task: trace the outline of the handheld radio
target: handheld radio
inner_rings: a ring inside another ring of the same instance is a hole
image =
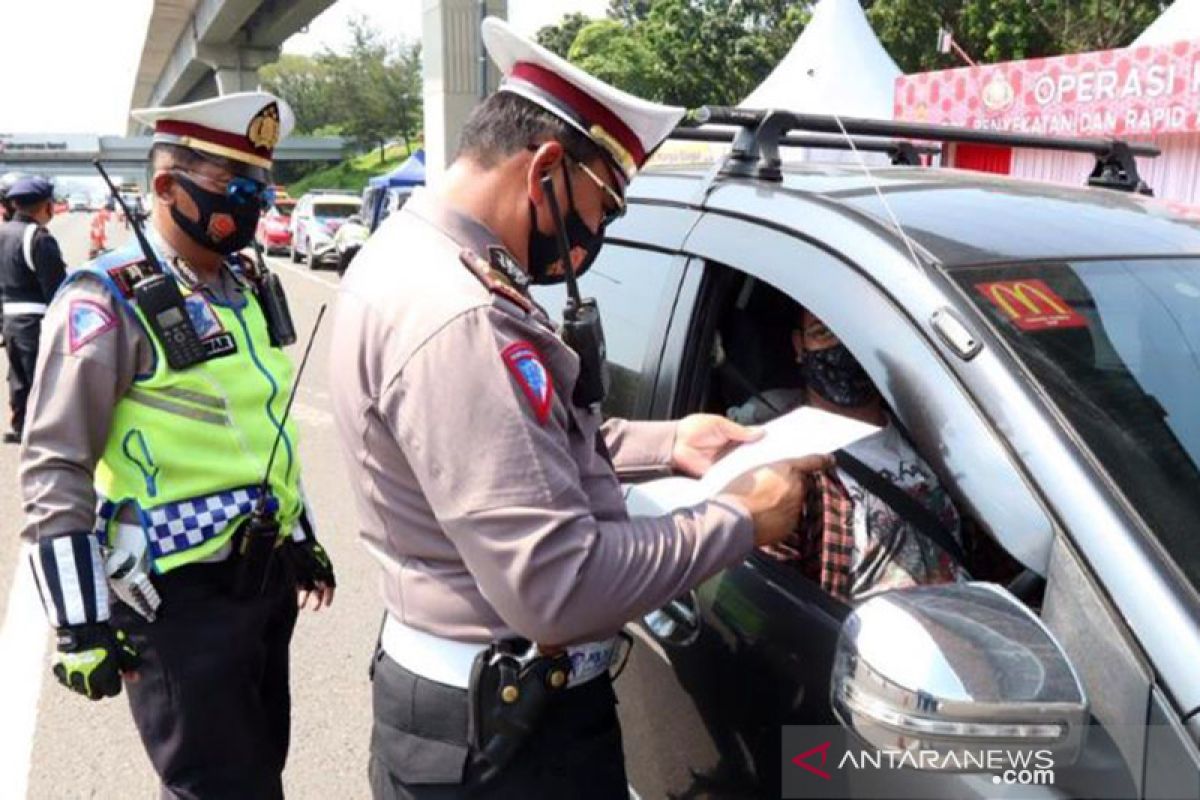
[[[145,315],[152,330],[162,346],[169,366],[178,371],[207,360],[207,354],[201,341],[191,322],[183,297],[174,278],[164,272],[144,233],[141,217],[130,209],[109,177],[99,160],[94,160],[93,164],[109,188],[112,196],[125,215],[144,254],[148,273],[134,284],[133,289],[136,303]]]
[[[279,277],[267,268],[261,246],[256,240],[252,245],[256,256],[258,277],[254,282],[254,291],[266,319],[271,344],[275,347],[284,347],[295,343],[297,339],[296,333],[289,306]]]
[[[548,173],[541,180],[542,188],[547,197],[554,220],[561,264],[565,274],[568,299],[563,314],[563,321],[560,333],[563,340],[579,357],[580,367],[572,398],[575,405],[585,409],[603,400],[607,392],[606,349],[602,323],[596,300],[592,298],[581,298],[576,277],[570,259],[570,247],[551,177]]]

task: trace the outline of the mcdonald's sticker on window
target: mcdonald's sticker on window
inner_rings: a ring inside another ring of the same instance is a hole
[[[992,303],[1009,317],[1020,330],[1029,331],[1086,327],[1087,321],[1040,279],[1024,279],[1022,280],[976,284],[976,288]]]

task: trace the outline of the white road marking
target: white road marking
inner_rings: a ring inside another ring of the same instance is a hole
[[[24,545],[19,553],[5,616],[0,633],[0,708],[4,708],[5,720],[0,729],[0,774],[4,780],[3,797],[14,798],[26,797],[41,689],[45,673],[47,626],[29,566],[29,547]]]
[[[306,268],[302,269],[292,264],[287,259],[273,258],[269,259],[273,267],[285,269],[307,280],[327,286],[334,289],[338,288],[338,282],[326,279],[315,274]]]

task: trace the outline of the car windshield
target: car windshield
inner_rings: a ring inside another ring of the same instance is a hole
[[[290,217],[293,211],[295,205],[295,201],[276,201],[274,208],[275,213],[281,216]]]
[[[988,317],[1193,584],[1200,587],[1200,537],[1195,532],[1200,513],[1200,258],[1041,263],[957,269],[951,275]]]
[[[345,218],[357,212],[359,208],[359,204],[356,199],[353,203],[315,203],[313,210],[314,216],[325,218]]]

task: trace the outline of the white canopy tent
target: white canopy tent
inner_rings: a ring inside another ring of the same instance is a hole
[[[738,105],[745,108],[772,108],[817,114],[830,114],[891,120],[894,112],[894,84],[901,71],[879,42],[857,0],[818,0],[810,21],[787,54],[767,78]],[[669,141],[661,148],[654,158],[659,162],[685,161],[700,156],[710,156],[727,148],[691,142]],[[796,148],[787,150],[786,159],[840,161],[855,160],[851,154],[838,151],[812,151]],[[881,154],[863,154],[869,163],[886,163],[887,157]]]
[[[902,73],[874,34],[858,0],[820,0],[815,7],[811,20],[786,56],[775,69],[740,105],[749,108],[784,108],[794,111],[886,119],[893,118],[895,81]]]
[[[1131,46],[1170,44],[1177,41],[1200,39],[1200,0],[1177,0],[1165,11],[1134,40]]]

